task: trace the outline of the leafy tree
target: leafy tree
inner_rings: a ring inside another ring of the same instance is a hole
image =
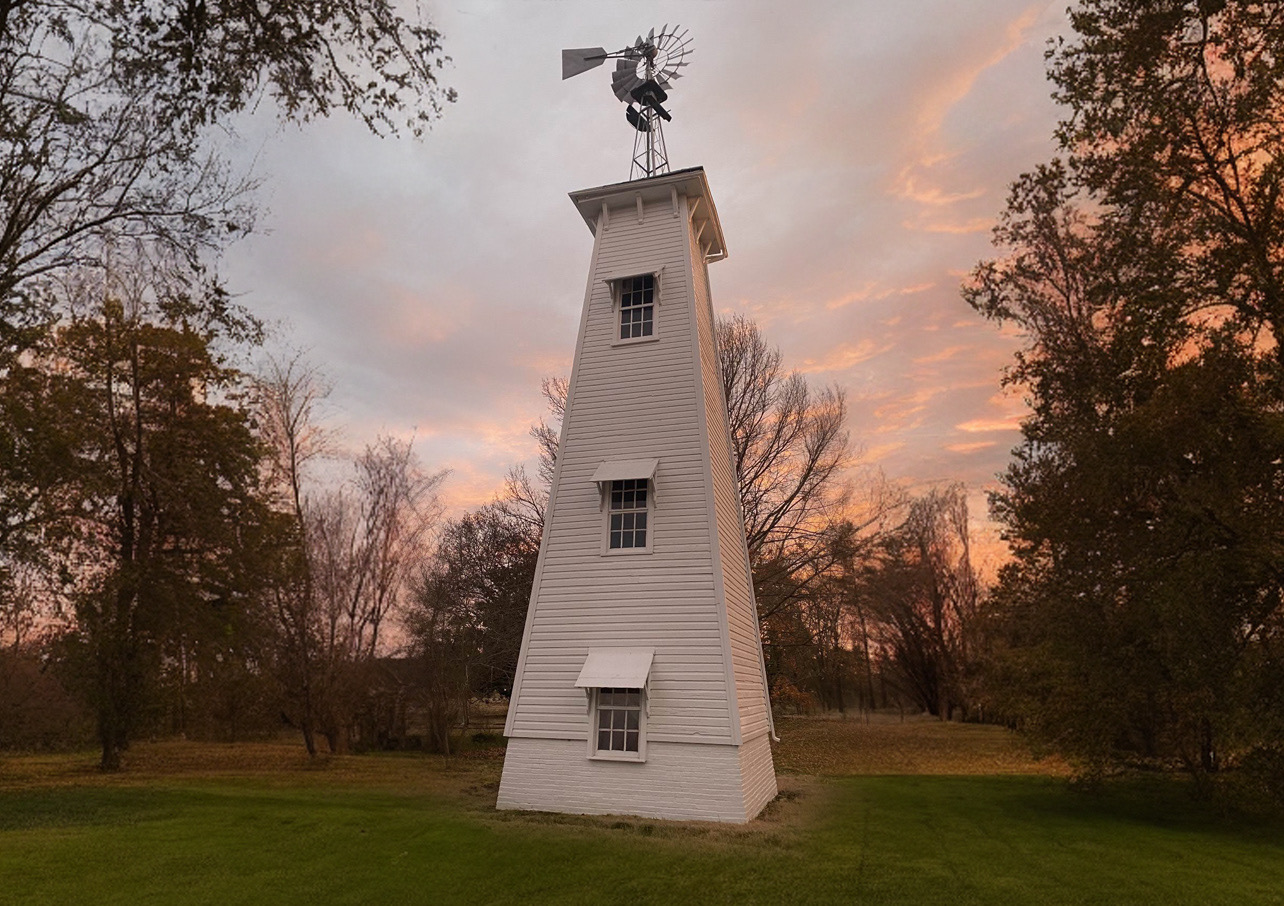
[[[204,583],[203,595],[222,596],[222,555],[190,553],[191,574],[162,595],[163,580],[134,561],[174,564],[179,551],[154,545],[238,523],[237,543],[244,545],[253,524],[219,509],[203,528],[192,520],[218,497],[194,477],[163,473],[152,463],[153,453],[177,470],[185,458],[167,448],[172,427],[188,449],[231,447],[239,408],[218,395],[235,390],[239,379],[217,364],[213,343],[257,341],[260,327],[220,286],[210,260],[253,225],[252,180],[233,174],[219,156],[218,141],[235,126],[235,115],[270,96],[283,119],[298,122],[344,110],[380,134],[420,130],[454,95],[435,84],[441,65],[440,36],[418,16],[407,22],[392,0],[256,3],[196,0],[157,4],[101,0],[0,0],[0,382],[0,592],[23,565],[43,571],[44,581],[74,590],[82,661],[99,665],[84,678],[98,705],[104,767],[113,767],[161,667],[176,676],[181,716],[188,677],[223,658],[185,582]],[[173,401],[174,410],[226,416],[167,427],[158,420],[160,401],[190,398],[195,408]],[[153,626],[133,617],[166,596],[175,616]],[[95,282],[113,285],[88,309],[78,288]],[[156,288],[144,301],[119,292],[121,280]],[[210,470],[219,492],[237,487],[232,475]],[[115,446],[82,435],[83,425],[98,425]],[[252,553],[280,550],[267,528]],[[110,536],[119,548],[111,558],[102,553]],[[114,361],[119,345],[138,354]],[[279,557],[277,568],[298,566]],[[202,354],[214,371],[202,372]]]
[[[208,334],[149,318],[158,286],[121,279],[82,299],[78,311],[49,340],[0,378],[0,398],[19,404],[57,401],[59,409],[44,416],[53,422],[60,463],[55,482],[59,493],[36,497],[45,561],[60,577],[77,619],[71,636],[97,720],[104,769],[118,768],[120,753],[142,723],[164,667],[195,623],[221,625],[248,593],[242,555],[265,516],[257,494],[259,448],[233,395],[239,376],[219,361]]]
[[[1024,388],[1034,408],[993,509],[1012,543],[1016,560],[1004,570],[995,600],[1002,637],[993,667],[1002,703],[1014,720],[1094,774],[1134,756],[1176,759],[1202,780],[1225,763],[1277,745],[1284,734],[1280,693],[1284,552],[1284,335],[1284,206],[1284,4],[1264,3],[1095,0],[1070,12],[1077,36],[1050,51],[1050,74],[1067,114],[1056,133],[1065,156],[1017,180],[995,236],[1010,254],[979,266],[964,295],[983,315],[1018,325],[1030,339],[1006,378]]]
[[[3,0],[0,4],[0,178],[0,321],[8,331],[24,325],[39,298],[39,279],[85,263],[100,265],[105,241],[144,239],[190,265],[251,225],[244,181],[231,178],[212,149],[211,126],[229,127],[229,117],[269,94],[286,119],[301,121],[342,109],[363,120],[376,134],[396,131],[403,117],[416,134],[455,95],[436,86],[441,65],[440,35],[426,24],[401,18],[391,0],[345,0],[323,3],[289,2],[268,4],[198,0],[162,4],[101,0]],[[217,304],[217,296],[197,300]]]
[[[430,744],[436,751],[450,751],[449,730],[460,716],[467,717],[468,696],[497,691],[507,694],[512,689],[539,548],[539,536],[529,525],[494,503],[445,524],[431,566],[420,576],[406,620],[411,650],[421,664],[430,729]]]

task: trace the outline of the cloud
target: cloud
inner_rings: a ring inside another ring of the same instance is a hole
[[[957,430],[969,433],[982,433],[1019,430],[1020,424],[1020,417],[1015,415],[1004,418],[995,419],[979,418],[960,423],[954,426]]]
[[[881,355],[891,348],[890,344],[881,345],[872,340],[866,339],[853,343],[845,343],[830,349],[823,360],[805,359],[797,369],[806,374],[842,371]]]
[[[953,453],[966,454],[994,447],[998,443],[995,441],[981,441],[983,442],[963,443],[948,444],[943,448]]]
[[[915,358],[911,361],[916,365],[937,363],[947,361],[954,358],[958,353],[968,351],[972,348],[965,345],[954,345],[928,355]]]
[[[956,288],[975,262],[991,254],[987,233],[1012,178],[1048,154],[1053,110],[1043,77],[1042,44],[1064,22],[1063,3],[998,0],[979,5],[930,0],[905,5],[798,1],[784,15],[774,4],[658,3],[655,23],[682,21],[696,39],[690,68],[672,94],[665,137],[674,167],[706,166],[731,255],[710,271],[717,311],[750,313],[792,367],[847,389],[853,435],[878,440],[865,454],[893,479],[911,483],[958,479],[978,488],[1003,468],[1006,456],[1000,440],[971,441],[984,432],[1016,429],[1015,402],[995,397],[1001,368],[1023,341],[1018,330],[971,315]],[[569,191],[626,179],[633,138],[602,69],[562,82],[558,66],[560,47],[623,44],[640,30],[633,7],[569,0],[555,4],[438,5],[430,12],[455,63],[442,77],[460,96],[422,141],[378,141],[344,116],[282,131],[262,117],[246,128],[244,155],[260,160],[271,194],[270,233],[236,246],[223,262],[226,281],[259,316],[288,325],[287,341],[307,348],[336,385],[333,403],[355,446],[382,430],[417,431],[416,447],[427,465],[454,470],[442,493],[458,507],[488,501],[510,466],[536,457],[527,429],[544,411],[538,383],[545,375],[569,373],[593,240],[566,196]]]

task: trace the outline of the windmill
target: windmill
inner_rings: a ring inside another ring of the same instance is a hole
[[[704,167],[669,170],[660,131],[668,92],[685,62],[687,39],[667,27],[616,52],[594,47],[563,51],[565,77],[617,60],[612,87],[638,137],[630,181],[571,192],[570,198],[593,237],[593,249],[538,559],[504,732],[508,738],[497,808],[743,822],[756,816],[777,791],[770,745],[774,729],[729,425],[719,369],[708,265],[727,258],[726,244]]]
[[[663,122],[671,121],[672,116],[664,106],[673,82],[682,76],[681,68],[686,66],[690,42],[687,30],[671,29],[667,24],[657,33],[653,28],[645,39],[639,35],[634,43],[616,51],[609,52],[603,47],[563,49],[562,54],[562,80],[600,66],[608,59],[616,59],[616,66],[612,76],[612,89],[617,98],[626,104],[625,117],[635,131],[635,136],[630,179],[651,177],[668,172],[669,167],[662,126]]]

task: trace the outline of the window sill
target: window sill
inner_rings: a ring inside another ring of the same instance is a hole
[[[614,339],[610,345],[613,347],[637,345],[656,342],[661,338],[654,334],[650,336],[625,339]]]
[[[589,756],[589,760],[632,763],[645,763],[645,756],[638,753],[606,753],[598,752]]]
[[[652,548],[648,546],[643,548],[607,548],[602,551],[602,556],[609,556],[607,557],[620,556],[647,555],[652,554]]]

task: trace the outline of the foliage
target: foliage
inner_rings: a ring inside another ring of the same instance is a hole
[[[51,588],[72,604],[76,620],[67,641],[96,714],[105,768],[118,766],[119,753],[140,726],[163,671],[174,662],[184,665],[198,639],[216,638],[248,593],[247,550],[266,514],[257,497],[258,446],[233,395],[239,376],[220,362],[211,336],[165,320],[158,300],[170,289],[132,271],[105,285],[78,287],[72,317],[0,376],[0,404],[21,468],[7,476],[6,500],[24,499],[23,544],[10,544],[8,562],[37,567],[58,578]]]
[[[1041,741],[1096,774],[1133,757],[1176,761],[1201,779],[1259,746],[1277,747],[1284,734],[1278,682],[1284,625],[1280,578],[1284,577],[1284,293],[1284,143],[1284,8],[1281,4],[1097,0],[1072,10],[1076,39],[1058,44],[1050,54],[1050,75],[1067,113],[1057,132],[1065,157],[1018,179],[995,237],[1011,254],[978,267],[964,295],[983,315],[1019,326],[1031,340],[1006,377],[1026,390],[1034,409],[994,506],[1016,554],[993,601],[1002,635],[992,669],[1002,708]]]
[[[0,647],[0,751],[25,750],[52,751],[81,747],[93,741],[93,719],[81,702],[67,689],[49,663],[50,647],[36,643]]]
[[[421,21],[405,21],[390,0],[260,4],[209,0],[171,5],[114,0],[6,0],[0,4],[0,217],[0,321],[8,330],[23,326],[40,300],[39,279],[85,264],[101,267],[105,249],[128,238],[146,240],[167,256],[202,273],[198,258],[251,226],[245,181],[231,177],[211,147],[211,130],[268,93],[285,119],[303,121],[342,108],[379,133],[396,131],[401,115],[416,134],[455,95],[436,86],[442,64],[439,33]],[[6,347],[21,340],[4,336]]]
[[[511,692],[539,548],[539,537],[528,524],[493,503],[445,524],[431,565],[420,577],[406,621],[412,649],[426,669],[427,710],[431,727],[430,740],[433,751],[449,751],[452,721],[466,712],[469,696]]]

